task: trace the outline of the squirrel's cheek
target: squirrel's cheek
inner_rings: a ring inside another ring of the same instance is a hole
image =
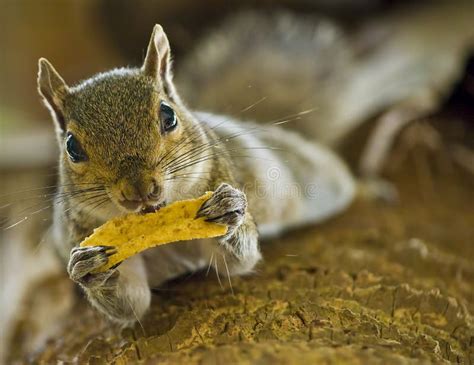
[[[63,157],[63,161],[64,165],[68,170],[77,175],[83,176],[84,175],[88,172],[88,167],[86,162],[76,163],[72,162],[66,152]]]

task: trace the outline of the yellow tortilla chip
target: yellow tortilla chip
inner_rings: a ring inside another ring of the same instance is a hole
[[[228,228],[224,225],[208,222],[203,218],[195,218],[198,211],[202,204],[212,196],[212,192],[208,192],[197,199],[178,201],[160,209],[156,212],[142,215],[132,214],[112,219],[94,230],[93,234],[86,238],[80,245],[81,247],[90,246],[114,246],[118,251],[110,256],[107,264],[101,267],[99,271],[105,271],[124,260],[149,248],[168,243],[180,241],[215,237],[224,235]]]

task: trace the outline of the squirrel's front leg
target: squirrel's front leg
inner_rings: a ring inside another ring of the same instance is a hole
[[[145,268],[142,258],[138,255],[123,262],[119,268],[109,270],[102,273],[93,273],[97,269],[107,263],[109,256],[115,252],[112,246],[99,246],[97,247],[74,247],[71,251],[68,267],[68,272],[72,280],[79,284],[83,289],[92,305],[114,322],[125,326],[130,325],[141,318],[150,305],[151,295],[147,280]]]
[[[204,203],[198,212],[198,217],[205,217],[207,221],[225,224],[229,227],[226,235],[217,240],[221,249],[221,254],[224,256],[226,268],[222,265],[218,266],[219,257],[215,257],[214,264],[215,268],[224,273],[228,270],[231,275],[236,275],[248,273],[252,270],[261,257],[258,245],[258,234],[254,221],[247,208],[247,200],[245,194],[239,190],[234,188],[228,184],[221,184],[215,191],[211,198]]]

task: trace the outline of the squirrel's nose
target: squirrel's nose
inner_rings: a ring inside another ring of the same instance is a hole
[[[141,205],[145,204],[151,200],[157,200],[160,196],[161,190],[158,184],[155,179],[145,182],[136,182],[132,184],[123,184],[121,190],[121,195],[120,204],[129,210],[134,210],[138,209]]]

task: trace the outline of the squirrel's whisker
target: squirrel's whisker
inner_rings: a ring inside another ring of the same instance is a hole
[[[10,196],[17,194],[21,194],[38,191],[50,189],[56,189],[63,186],[74,186],[74,187],[82,185],[99,185],[96,183],[72,183],[70,184],[65,184],[61,185],[59,184],[51,185],[43,187],[28,189],[16,191],[0,195],[0,198],[2,198]],[[42,195],[37,195],[40,196]]]
[[[196,133],[204,131],[200,125],[196,124],[190,130],[188,135],[183,141],[172,148],[160,158],[156,164],[156,166],[160,165],[167,157],[171,155],[172,156],[180,150],[186,146],[192,143],[198,135],[199,134]]]
[[[240,111],[240,113],[244,113],[250,110],[267,99],[267,96],[265,96],[250,105]]]
[[[27,220],[29,217],[30,216],[26,216],[24,217],[20,220],[15,223],[8,226],[4,228],[3,227],[3,231],[5,231],[13,228]]]
[[[168,171],[169,174],[172,174],[176,172],[195,165],[195,164],[210,160],[216,158],[221,158],[223,154],[213,153],[208,155],[198,157],[193,160],[186,161],[179,165]],[[265,161],[274,161],[274,160],[261,157],[245,155],[226,154],[228,156],[236,158],[251,158],[260,160]],[[239,149],[235,149],[235,151],[241,150]],[[232,151],[232,149],[230,150],[226,150],[228,151]]]
[[[169,172],[172,173],[183,170],[183,169],[188,168],[197,164],[200,163],[217,158],[223,157],[220,155],[213,155],[211,156],[206,156],[205,158],[199,159],[192,161],[188,164],[180,167],[172,171]],[[230,157],[239,158],[249,158],[256,159],[264,161],[276,161],[274,160],[261,157],[257,157],[250,155],[230,155]]]
[[[179,149],[170,151],[174,153],[171,154],[172,161],[165,161],[164,169],[171,162],[182,156],[188,152],[192,151],[192,150],[201,148],[205,147],[211,143],[201,143],[184,153],[175,157],[174,156],[184,148],[188,145],[194,145],[198,137],[204,137],[206,134],[206,129],[199,125],[196,125],[195,128],[196,130],[191,133],[185,140],[186,143],[181,143]],[[208,127],[208,130],[213,130],[224,124],[224,123],[228,121],[224,119],[223,121],[211,127]],[[159,165],[164,159],[162,158],[157,165]],[[198,136],[197,132],[202,132]],[[165,155],[171,155],[169,153]]]
[[[108,196],[98,200],[97,200],[94,202],[90,203],[90,207],[89,205],[86,209],[88,209],[89,213],[90,213],[102,206],[107,202],[111,200],[109,198]],[[92,204],[93,204],[95,205],[92,206]]]
[[[234,139],[240,136],[248,134],[254,131],[263,131],[265,130],[259,127],[254,127],[256,128],[252,128],[227,135],[217,139],[211,143],[204,144],[200,145],[189,151],[188,151],[180,156],[176,157],[174,160],[167,164],[168,166],[172,162],[181,162],[176,160],[181,160],[184,155],[189,155],[186,157],[191,157],[207,150],[215,146],[218,147],[222,142],[226,143],[233,139]],[[281,148],[274,147],[268,146],[270,147],[263,147],[266,149],[271,149],[276,150],[287,151],[285,149]],[[250,149],[253,147],[241,147],[241,149]]]
[[[250,133],[256,131],[266,131],[259,127],[255,127],[243,131],[235,132],[219,138],[211,142],[199,145],[186,152],[175,158],[171,161],[167,162],[163,168],[167,167],[172,163],[178,163],[185,159],[183,157],[192,157],[208,150],[214,147],[218,147],[222,143],[226,143],[233,139]],[[214,128],[226,122],[224,121],[213,127]],[[272,147],[264,147],[267,149],[272,149]],[[243,150],[246,147],[242,147]],[[275,146],[273,149],[277,149]],[[284,149],[279,148],[283,151]]]
[[[201,144],[187,151],[180,155],[175,157],[170,161],[165,161],[164,169],[171,164],[181,162],[186,157],[192,157],[211,148],[215,146],[219,146],[222,142],[226,142],[237,137],[251,133],[255,131],[265,131],[265,128],[258,126],[251,128],[247,128],[242,131],[237,132],[218,138],[212,142],[206,143]],[[297,115],[302,115],[308,113],[316,109],[309,109],[296,114],[291,115],[275,120],[275,122],[269,122],[274,124],[279,123],[291,121],[291,119],[284,119]],[[228,121],[224,119],[223,121],[209,128],[212,130],[217,128],[221,125]],[[176,151],[173,155],[184,147],[181,144],[181,148]],[[163,157],[159,162],[160,164],[164,159]],[[273,149],[270,147],[265,147],[268,149]]]
[[[50,193],[37,195],[29,197],[27,197],[15,200],[15,202],[11,202],[6,204],[2,206],[0,206],[0,209],[3,209],[21,202],[26,202],[30,200],[45,198],[41,201],[43,202],[47,202],[51,201],[60,196],[64,196],[68,194],[76,193],[76,192],[61,193],[55,192],[54,193]]]
[[[275,119],[268,122],[265,124],[276,125],[280,125],[288,122],[290,121],[299,120],[302,118],[297,118],[303,115],[309,114],[319,109],[315,107],[303,111],[285,116],[281,118]]]
[[[230,288],[231,292],[233,296],[235,295],[234,293],[233,286],[231,281],[231,277],[229,269],[227,263],[226,258],[224,254],[221,254],[222,256],[226,271]]]
[[[214,256],[214,252],[212,252],[209,262],[206,273],[206,277],[208,276],[210,269],[211,268]]]
[[[21,222],[18,222],[11,226],[4,228],[4,230],[6,229],[13,228],[13,226],[16,226],[23,221],[27,219],[31,216],[46,210],[52,207],[56,204],[61,202],[61,200],[57,200],[58,198],[58,197],[54,196],[45,201],[44,200],[36,203],[25,208],[16,213],[16,216],[27,214],[24,218],[22,218]],[[65,196],[59,196],[59,198],[63,200],[71,196],[72,195],[69,195]],[[47,203],[51,203],[49,202],[53,202],[53,204],[50,204],[44,207],[41,207],[41,205]],[[32,213],[28,212],[32,209],[38,209],[33,212]],[[90,192],[88,191],[84,192],[80,192],[83,194]],[[90,191],[91,193],[95,193],[97,191]],[[40,207],[39,209],[37,208]]]
[[[87,202],[89,203],[85,205],[84,208],[89,208],[90,206],[91,205],[97,203],[97,201],[108,200],[109,200],[109,197],[104,195],[105,194],[99,194],[101,195],[96,195],[88,197],[78,202],[77,201],[78,205],[81,205]],[[65,209],[64,212],[67,212],[74,208],[74,207],[72,204],[70,207]]]
[[[205,143],[201,143],[180,155],[175,157],[172,161],[168,162],[166,160],[166,162],[163,168],[165,168],[172,162],[186,155],[195,151],[199,151],[201,149],[205,149],[219,144],[220,138],[218,138],[214,141]],[[224,119],[223,121],[209,128],[208,130],[213,130],[224,124],[227,120]],[[203,128],[199,131],[203,132],[202,136],[206,135],[206,129]],[[195,142],[195,139],[190,141],[191,143]],[[178,152],[177,150],[175,153]]]
[[[108,197],[107,197],[97,202],[96,201],[96,205],[89,209],[89,211],[90,213],[99,208],[105,204],[111,201],[110,200]],[[92,216],[91,215],[87,221],[89,222],[93,221],[94,217]]]
[[[215,260],[215,264],[214,267],[217,278],[219,284],[221,289],[223,289],[223,286],[220,278],[218,266],[218,260],[216,255],[214,262]]]
[[[70,198],[74,198],[75,201],[80,204],[84,201],[87,201],[84,199],[89,199],[103,196],[107,196],[107,195],[104,189],[103,191],[97,191],[81,193],[76,194],[72,196],[63,196],[58,198],[60,199],[55,202],[56,204],[60,204],[66,201],[70,200]]]

